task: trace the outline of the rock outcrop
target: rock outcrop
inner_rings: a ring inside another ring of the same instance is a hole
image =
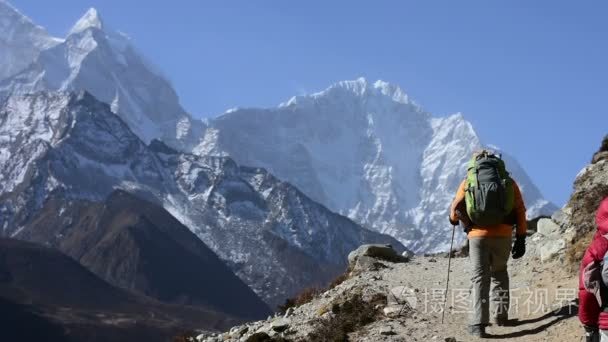
[[[575,180],[573,188],[573,192],[567,204],[563,208],[552,215],[552,220],[559,225],[559,232],[566,245],[568,257],[572,263],[577,264],[580,260],[588,242],[596,228],[595,223],[595,214],[600,201],[604,198],[608,196],[608,158],[606,158],[606,152],[608,152],[608,135],[603,141],[598,152],[595,153],[591,163],[580,171]],[[552,241],[551,243],[561,244],[561,242]]]
[[[541,218],[537,224],[537,233],[532,237],[538,245],[535,251],[540,257],[541,261],[545,262],[557,256],[562,255],[566,248],[567,242],[572,240],[574,233],[573,229],[563,230],[552,218]]]

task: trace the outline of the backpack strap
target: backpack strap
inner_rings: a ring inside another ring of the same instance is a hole
[[[603,268],[603,261],[593,260],[583,268],[583,285],[585,290],[590,293],[594,295],[600,307],[604,307],[603,302],[601,296],[601,288],[603,284],[602,278]]]
[[[603,258],[601,272],[601,278],[604,288],[608,283],[608,251],[607,251]]]

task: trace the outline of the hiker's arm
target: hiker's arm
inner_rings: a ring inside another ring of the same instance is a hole
[[[450,212],[450,220],[456,222],[460,219],[459,218],[456,214],[456,208],[461,201],[464,201],[465,193],[465,188],[466,182],[467,181],[463,180],[460,185],[457,192],[455,197],[451,205]]]
[[[516,222],[517,226],[516,235],[521,236],[525,236],[527,232],[527,228],[526,209],[522,194],[516,182],[513,183],[515,194],[515,199],[514,208],[516,216]]]

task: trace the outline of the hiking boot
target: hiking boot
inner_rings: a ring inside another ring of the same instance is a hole
[[[470,325],[468,329],[469,334],[473,336],[483,338],[487,337],[485,330],[485,326],[483,325]]]
[[[584,327],[585,331],[585,342],[599,342],[600,340],[600,336],[599,332],[598,327],[594,326],[586,326]]]
[[[507,318],[496,318],[495,323],[498,326],[505,327],[514,326],[515,321],[514,320],[510,320]]]

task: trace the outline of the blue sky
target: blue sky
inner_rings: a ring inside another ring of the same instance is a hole
[[[52,0],[11,0],[12,4],[56,36],[64,36],[74,22],[90,7],[97,8],[106,24],[131,36],[139,50],[163,71],[175,86],[185,108],[197,117],[214,116],[234,106],[273,106],[294,95],[321,90],[334,82],[363,76],[371,80],[381,79],[399,85],[427,110],[439,116],[460,112],[472,122],[484,142],[500,146],[518,159],[548,199],[561,206],[569,196],[575,175],[590,159],[608,128],[608,113],[605,105],[608,89],[608,2],[596,0],[578,1],[433,1],[220,1]]]

